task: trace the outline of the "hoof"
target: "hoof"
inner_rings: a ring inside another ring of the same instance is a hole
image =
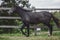
[[[53,35],[48,34],[49,37]]]
[[[26,35],[26,37],[29,37],[29,35]]]
[[[28,37],[30,36],[25,36]]]

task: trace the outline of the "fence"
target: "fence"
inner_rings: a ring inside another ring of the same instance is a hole
[[[8,25],[10,26],[6,25],[1,25],[0,28],[20,28],[17,26],[12,26]],[[0,17],[0,19],[22,19],[19,17]]]
[[[60,12],[60,8],[40,8],[42,9],[38,8],[34,10],[49,10],[47,11],[52,10],[59,10]],[[0,17],[0,19],[22,19],[19,17]],[[12,8],[8,8],[0,7],[0,10],[10,10]],[[0,26],[1,27],[8,27],[6,28],[10,27],[14,28],[14,26],[10,26],[4,25],[5,26]],[[16,26],[15,27],[16,29]],[[18,28],[18,27],[17,26],[17,28]]]

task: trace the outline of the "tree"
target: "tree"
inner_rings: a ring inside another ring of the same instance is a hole
[[[29,0],[2,0],[3,2],[1,5],[5,7],[12,7],[13,5],[17,5],[22,4],[24,8],[26,6],[28,8],[29,8],[31,4],[29,4]]]
[[[30,5],[29,2],[30,1],[18,0],[1,0],[3,1],[1,5],[1,7],[8,7],[6,8],[11,7],[13,7],[11,6],[22,4],[24,8],[26,6],[28,9]],[[18,25],[15,20],[0,20],[0,25],[4,25],[2,24],[7,25]],[[9,16],[7,12],[7,10],[2,10],[2,13],[1,11],[0,16]],[[10,16],[18,16],[18,14],[16,13],[14,13]],[[10,29],[2,29],[6,31],[4,32],[8,32],[10,30]],[[13,29],[11,29],[11,30],[12,30]],[[8,30],[8,31],[7,31],[7,30]]]

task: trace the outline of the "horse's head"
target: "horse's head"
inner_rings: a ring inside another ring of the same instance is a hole
[[[8,11],[9,15],[13,13],[17,13],[18,9],[22,9],[22,7],[18,6],[14,6]]]
[[[16,9],[17,8],[13,7],[8,11],[9,16],[10,15],[16,11]]]

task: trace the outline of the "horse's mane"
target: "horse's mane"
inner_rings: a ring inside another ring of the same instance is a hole
[[[15,6],[18,8],[26,12],[31,12],[32,10],[25,9],[19,6]]]
[[[32,10],[24,9],[24,11],[29,12],[33,11]]]

